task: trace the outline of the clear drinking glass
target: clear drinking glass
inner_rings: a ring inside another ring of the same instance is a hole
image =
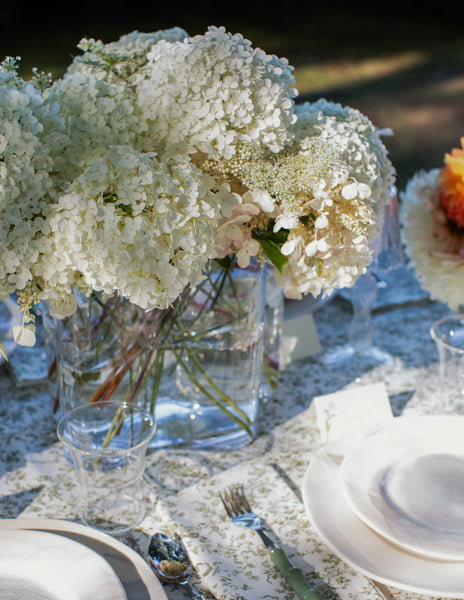
[[[441,383],[441,393],[442,397],[441,408],[442,412],[451,412],[464,414],[464,315],[450,315],[435,322],[430,329],[431,338],[435,341],[437,347],[439,358],[439,375]]]
[[[59,438],[64,445],[74,466],[81,493],[82,511],[82,519],[88,525],[110,534],[120,534],[132,528],[142,520],[145,512],[141,486],[148,444],[155,432],[156,427],[154,418],[150,413],[132,405],[110,402],[102,402],[84,405],[65,414],[59,422],[57,432]]]

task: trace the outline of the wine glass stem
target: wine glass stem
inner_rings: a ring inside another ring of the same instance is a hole
[[[350,297],[353,309],[353,316],[348,329],[348,335],[350,344],[355,348],[367,348],[372,346],[373,340],[372,307],[377,295],[377,283],[375,278],[370,271],[360,276],[350,292]]]

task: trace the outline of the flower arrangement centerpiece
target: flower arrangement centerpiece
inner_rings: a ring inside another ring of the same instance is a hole
[[[452,311],[457,311],[464,304],[461,279],[464,275],[464,148],[453,148],[451,153],[446,153],[442,167],[417,172],[408,182],[401,195],[400,216],[406,252],[423,289],[430,293],[431,298],[446,303]],[[460,143],[464,145],[464,137]]]
[[[158,338],[164,331],[169,339],[186,340],[197,327],[200,312],[192,316],[192,295],[203,294],[218,314],[241,312],[216,304],[233,267],[247,271],[266,263],[272,265],[273,275],[289,298],[325,294],[353,284],[373,259],[369,244],[378,236],[394,173],[379,131],[362,112],[327,101],[297,104],[293,70],[286,59],[267,54],[238,34],[230,34],[223,28],[210,27],[203,35],[190,36],[179,27],[148,34],[135,31],[109,44],[86,38],[78,45],[81,52],[72,62],[63,77],[55,81],[38,72],[28,83],[18,76],[16,60],[8,59],[0,66],[0,233],[2,240],[0,267],[0,298],[15,292],[25,320],[16,335],[24,343],[33,343],[34,304],[46,301],[51,316],[65,323],[83,309],[79,298],[94,298],[94,306],[112,306],[122,297],[151,318],[151,331],[137,329],[137,341]],[[235,403],[207,377],[204,387],[219,393],[215,401],[225,411],[236,412]],[[176,360],[194,378],[195,356],[176,356]],[[157,361],[152,355],[132,377],[139,382]],[[139,354],[132,338],[124,347],[124,358]],[[246,429],[250,423],[237,411],[233,416]],[[97,327],[104,340],[106,329]]]

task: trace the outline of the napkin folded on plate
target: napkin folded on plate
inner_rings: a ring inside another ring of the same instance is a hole
[[[349,569],[343,562],[333,555],[317,536],[310,524],[301,502],[290,488],[271,466],[258,459],[243,463],[207,480],[183,490],[179,493],[159,501],[156,513],[156,521],[151,524],[145,521],[144,528],[151,527],[153,531],[161,531],[173,535],[175,531],[181,536],[203,585],[213,593],[218,600],[292,600],[296,597],[277,568],[271,561],[267,550],[257,534],[252,530],[235,526],[227,516],[218,493],[233,484],[242,484],[252,508],[272,529],[274,538],[285,551],[290,560],[298,567],[324,598],[338,599],[355,597],[359,600],[379,598],[365,578]]]

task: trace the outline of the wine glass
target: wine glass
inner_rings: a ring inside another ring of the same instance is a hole
[[[360,359],[364,362],[376,366],[394,367],[394,359],[392,355],[373,344],[374,334],[372,319],[372,309],[379,292],[387,287],[386,274],[404,264],[404,258],[400,235],[397,188],[391,185],[390,192],[390,200],[385,209],[383,229],[380,236],[373,241],[371,248],[374,254],[374,258],[366,273],[360,276],[352,287],[345,291],[345,296],[351,301],[353,313],[348,329],[348,343],[327,352],[323,360],[330,366],[338,366],[349,360]]]

